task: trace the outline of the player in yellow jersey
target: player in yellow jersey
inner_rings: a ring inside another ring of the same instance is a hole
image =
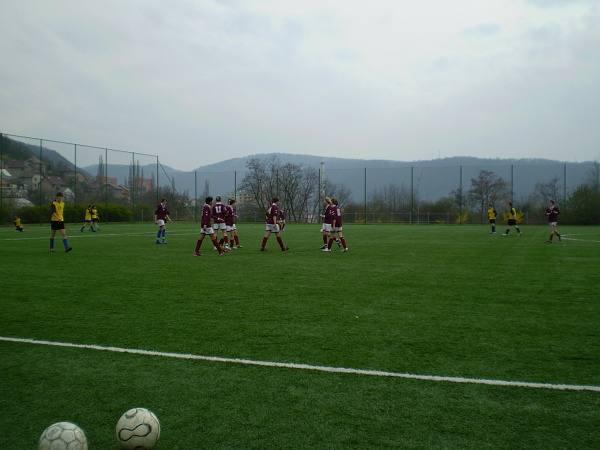
[[[14,216],[13,222],[14,222],[15,227],[15,231],[23,232],[24,230],[24,228],[21,222],[21,220],[18,216]]]
[[[57,192],[56,196],[56,200],[52,202],[51,230],[50,247],[50,252],[55,252],[54,245],[54,240],[56,231],[60,231],[65,249],[65,252],[69,253],[72,249],[68,244],[64,223],[64,207],[63,196],[62,192]]]
[[[509,215],[508,222],[507,230],[503,236],[508,236],[510,229],[511,226],[515,226],[514,227],[520,237],[522,233],[519,228],[517,224],[517,212],[515,208],[513,206],[512,202],[508,202],[509,209],[508,214]]]
[[[100,231],[100,229],[98,225],[99,217],[96,205],[92,205],[91,212],[92,225],[91,226],[93,232],[95,226],[95,231]]]
[[[491,234],[496,234],[496,221],[497,213],[492,204],[488,204],[488,209],[487,211],[489,224],[491,225]]]
[[[86,226],[90,226],[90,231],[95,232],[95,231],[92,224],[92,206],[91,204],[86,208],[85,215],[84,224],[81,228],[81,232],[83,232]]]

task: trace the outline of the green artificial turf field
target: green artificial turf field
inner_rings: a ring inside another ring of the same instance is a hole
[[[158,415],[163,429],[155,449],[260,448],[599,448],[600,372],[600,227],[558,227],[566,238],[547,245],[548,227],[523,225],[523,235],[491,235],[487,226],[459,226],[345,225],[344,232],[350,251],[322,253],[319,225],[288,224],[282,236],[290,251],[281,253],[273,234],[264,253],[258,251],[265,227],[260,224],[239,224],[242,248],[220,257],[205,239],[201,257],[192,257],[199,226],[192,223],[169,223],[167,229],[168,245],[155,245],[155,224],[103,224],[101,233],[80,232],[78,224],[66,227],[73,252],[65,254],[60,239],[56,240],[57,253],[48,252],[49,226],[28,225],[24,234],[0,228],[2,267],[0,323],[0,449],[35,448],[39,436],[49,424],[67,419],[84,427],[91,449],[118,449],[114,428],[121,414],[131,407],[147,407]],[[56,342],[159,352],[155,355],[49,345]],[[223,360],[174,358],[169,354],[217,357]],[[437,376],[441,379],[404,378],[402,374]],[[580,386],[582,390],[556,389],[557,385]],[[27,343],[6,338],[32,339]],[[490,380],[480,385],[472,380]]]

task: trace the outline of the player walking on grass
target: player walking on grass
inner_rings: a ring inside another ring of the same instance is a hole
[[[55,201],[52,202],[51,230],[50,245],[50,252],[55,252],[54,245],[54,240],[56,232],[58,230],[61,234],[65,250],[68,254],[72,249],[68,244],[65,228],[64,221],[64,207],[63,196],[62,192],[57,192]]]
[[[225,218],[226,224],[226,231],[229,237],[231,249],[242,248],[239,242],[239,238],[237,234],[237,228],[235,223],[235,219],[237,218],[235,207],[236,207],[236,199],[229,199],[228,204],[230,205],[226,205],[228,212]]]
[[[91,215],[92,223],[91,227],[93,232],[94,227],[95,227],[95,231],[100,231],[100,229],[98,225],[99,217],[96,205],[92,205]]]
[[[344,237],[342,233],[342,215],[338,200],[334,198],[331,200],[332,204],[331,208],[332,220],[332,224],[327,248],[322,251],[331,251],[331,248],[334,241],[338,242],[338,247],[343,245],[343,249],[342,252],[347,252],[348,248]],[[335,239],[334,233],[337,233],[339,239]]]
[[[502,235],[507,237],[510,231],[510,227],[513,226],[516,230],[519,236],[523,235],[522,234],[517,224],[517,212],[515,208],[513,206],[512,202],[508,202],[509,209],[508,212],[508,217],[509,215],[507,228],[506,233]]]
[[[325,207],[324,212],[321,216],[323,219],[322,229],[323,245],[320,249],[325,250],[328,244],[328,240],[330,237],[331,228],[332,224],[332,203],[330,197],[324,197],[323,203]]]
[[[286,223],[284,207],[281,207],[278,212],[278,222],[281,231],[285,231],[284,230]]]
[[[548,243],[552,243],[553,237],[555,234],[558,238],[559,242],[562,241],[562,237],[558,232],[556,228],[557,224],[558,216],[560,214],[560,210],[555,204],[554,200],[549,200],[549,206],[546,210],[545,213],[548,218],[549,225],[551,230],[549,238]]]
[[[92,206],[91,204],[86,208],[85,213],[84,223],[81,228],[81,232],[83,232],[86,226],[90,226],[90,231],[95,232],[95,231],[92,225]]]
[[[218,250],[220,255],[225,255],[226,251],[222,249],[216,238],[214,230],[211,225],[211,221],[213,218],[212,210],[212,206],[213,198],[209,196],[205,200],[205,204],[203,207],[201,223],[201,227],[200,237],[197,241],[194,256],[202,256],[200,249],[205,236],[209,235],[214,245]]]
[[[491,225],[491,234],[496,234],[496,221],[497,213],[492,204],[488,204],[488,209],[487,211],[489,224]]]
[[[158,225],[158,229],[156,241],[156,244],[166,244],[166,221],[172,222],[171,221],[167,207],[167,199],[162,197],[161,203],[157,205],[155,212],[154,221]]]
[[[227,233],[227,226],[225,222],[225,219],[228,213],[226,206],[222,204],[221,200],[221,196],[216,196],[215,200],[215,204],[212,208],[212,215],[214,219],[215,238],[218,239],[218,234],[219,230],[222,230],[222,239],[225,245],[225,249],[229,250],[229,243]]]
[[[267,215],[266,232],[262,242],[262,245],[260,251],[267,251],[267,249],[265,248],[270,235],[273,231],[276,235],[276,237],[282,251],[286,251],[290,249],[285,246],[281,237],[280,230],[278,222],[278,205],[280,201],[278,197],[273,197],[272,204],[267,211]]]

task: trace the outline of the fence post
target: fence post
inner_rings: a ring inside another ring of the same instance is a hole
[[[40,149],[39,158],[40,162],[39,167],[40,179],[40,183],[38,184],[38,188],[39,196],[38,194],[39,202],[39,209],[40,213],[39,215],[40,225],[42,225],[42,183],[41,185],[43,175],[42,168],[42,155],[43,141],[44,140],[40,139]]]
[[[156,196],[156,204],[160,203],[159,192],[159,158],[157,155],[156,159],[157,163],[156,164],[156,184],[155,188]]]
[[[412,217],[412,213],[414,210],[414,166],[411,166],[411,205],[410,220],[410,224],[414,223],[413,222]]]
[[[367,213],[367,169],[365,166],[364,171],[364,205],[365,221],[365,225],[367,222],[367,218],[368,220]]]
[[[109,223],[108,202],[108,150],[109,149],[105,148],[104,171],[104,180],[101,181],[104,183],[105,211],[106,218],[104,219],[105,223]]]
[[[514,166],[515,165],[511,164],[511,202],[514,202]]]
[[[132,162],[131,179],[132,177],[131,183],[132,195],[131,193],[132,205],[132,209],[133,223],[135,223],[135,196],[137,180],[136,177],[135,156],[135,152],[132,152]]]
[[[463,167],[462,164],[459,168],[459,217],[462,218],[462,207],[463,189],[462,185],[463,171]],[[462,220],[459,220],[459,224],[462,224]]]
[[[74,144],[74,178],[73,182],[74,190],[74,199],[75,207],[77,204],[77,154],[77,144]]]
[[[563,187],[563,210],[566,210],[568,205],[567,204],[567,165],[565,162],[564,166]]]

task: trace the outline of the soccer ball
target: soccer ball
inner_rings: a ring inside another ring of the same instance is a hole
[[[49,426],[42,434],[38,441],[38,450],[87,450],[88,448],[86,436],[83,430],[75,424],[68,422],[60,422]]]
[[[160,422],[153,412],[144,408],[133,408],[124,413],[119,420],[116,427],[116,433],[117,439],[123,449],[152,449],[160,436]]]

